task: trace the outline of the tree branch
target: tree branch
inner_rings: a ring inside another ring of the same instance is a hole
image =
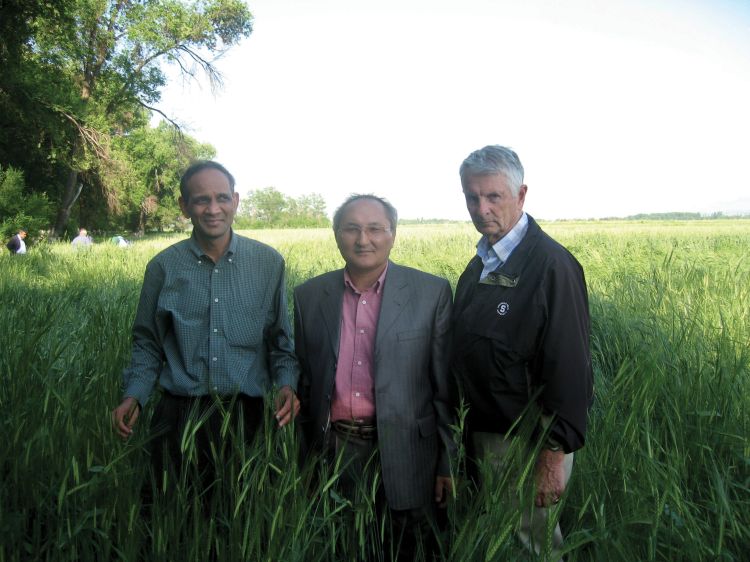
[[[174,127],[180,138],[183,136],[181,128],[179,124],[168,116],[161,110],[157,108],[150,106],[146,104],[142,101],[136,97],[136,101],[144,108],[159,114]]]

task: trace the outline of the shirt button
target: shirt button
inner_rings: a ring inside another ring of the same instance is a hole
[[[197,263],[199,264],[202,264],[202,261],[200,260],[199,259]]]
[[[232,263],[230,262],[232,262],[232,258],[228,258],[228,262]]]
[[[364,305],[368,303],[367,302],[366,300],[362,300],[362,304]]]
[[[214,302],[218,302],[219,300],[220,299],[216,298],[215,297]]]
[[[361,361],[357,361],[357,365],[359,366],[363,364],[362,363]]]
[[[217,361],[217,357],[213,357],[212,359],[215,363]]]
[[[213,330],[214,333],[217,333],[218,331],[217,327],[216,329],[215,327]]]
[[[216,386],[214,386],[213,389],[214,391],[218,391],[218,387]]]
[[[358,397],[360,396],[360,393],[359,392],[355,392],[355,396]]]
[[[218,269],[214,269],[214,272],[217,273],[220,271]]]

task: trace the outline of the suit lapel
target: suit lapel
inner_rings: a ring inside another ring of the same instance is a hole
[[[335,275],[331,276],[330,282],[326,284],[319,305],[324,324],[328,334],[328,340],[332,348],[333,355],[338,359],[341,319],[341,312],[344,284],[343,270],[338,270]]]
[[[392,329],[395,323],[403,311],[410,297],[410,286],[402,268],[394,263],[390,262],[388,268],[379,317],[375,345],[375,359],[379,357],[381,347],[380,343],[385,335]]]

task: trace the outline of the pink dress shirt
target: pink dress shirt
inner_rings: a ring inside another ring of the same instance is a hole
[[[376,333],[387,269],[387,265],[374,285],[360,294],[354,286],[345,269],[344,276],[345,286],[342,305],[339,351],[334,392],[331,407],[331,421],[343,420],[361,422],[373,422],[375,417],[374,380],[374,352]]]

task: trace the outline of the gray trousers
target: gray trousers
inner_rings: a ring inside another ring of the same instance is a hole
[[[421,550],[425,560],[431,560],[438,555],[440,549],[435,520],[435,506],[431,502],[427,505],[405,510],[396,510],[388,507],[382,480],[377,439],[365,440],[354,437],[340,435],[332,430],[328,453],[331,458],[341,455],[345,466],[336,485],[344,497],[355,502],[363,496],[374,500],[376,510],[381,518],[387,509],[390,524],[385,535],[385,545],[370,545],[371,551],[360,553],[360,559],[368,561],[397,561],[413,562]],[[375,524],[373,536],[377,539],[379,531]]]
[[[532,507],[523,509],[519,526],[517,530],[517,535],[521,542],[539,555],[547,549],[547,530],[549,517],[556,517],[559,506],[547,508]],[[514,442],[514,438],[507,438],[501,433],[472,432],[470,438],[478,461],[485,461],[489,468],[495,470],[505,470],[506,458],[510,448]],[[545,560],[562,560],[560,552],[563,544],[563,537],[559,523],[556,523],[552,534],[550,549],[546,554]],[[565,485],[567,486],[572,471],[574,454],[570,453],[564,456]]]

